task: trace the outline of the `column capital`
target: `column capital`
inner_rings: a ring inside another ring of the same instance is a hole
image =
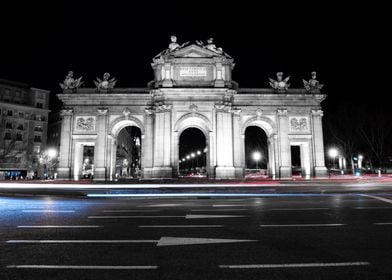
[[[108,114],[108,108],[105,108],[101,107],[97,109],[98,116],[104,116]]]
[[[318,116],[322,117],[323,115],[323,111],[321,110],[312,110],[312,115],[314,116]]]
[[[73,109],[71,108],[65,108],[61,110],[60,113],[61,116],[69,116],[73,115]]]
[[[287,116],[288,114],[288,110],[285,108],[279,108],[281,109],[277,109],[277,114],[280,116]]]

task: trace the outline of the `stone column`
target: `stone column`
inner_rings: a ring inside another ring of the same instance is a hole
[[[162,85],[164,87],[173,87],[172,75],[172,71],[171,67],[172,68],[170,63],[165,63],[163,67],[164,67],[164,79]]]
[[[280,163],[279,168],[280,178],[291,178],[292,173],[291,166],[291,156],[290,143],[288,137],[289,126],[288,117],[288,113],[287,109],[278,109],[278,121],[280,152]]]
[[[73,110],[71,109],[63,109],[60,113],[62,118],[61,133],[60,145],[59,158],[59,167],[57,168],[58,174],[58,178],[67,179],[71,178],[71,173],[70,166],[71,168],[72,144],[72,132]]]
[[[163,105],[159,108],[155,115],[154,140],[154,160],[153,177],[158,178],[172,178],[171,155],[171,107]]]
[[[142,174],[143,178],[152,178],[153,158],[154,129],[154,114],[152,110],[146,110],[145,121],[145,132],[144,136],[142,140],[142,154],[141,158],[142,164]]]
[[[216,64],[215,70],[216,68],[216,79],[214,85],[216,87],[224,87],[223,72],[223,70],[222,63],[218,62]]]
[[[99,108],[97,112],[97,121],[96,125],[97,135],[94,151],[94,180],[107,180],[107,168],[105,164],[106,162],[107,138],[107,121],[108,109],[104,108]]]
[[[238,178],[243,178],[244,176],[244,166],[243,161],[244,155],[243,151],[244,143],[243,135],[241,135],[241,129],[240,125],[241,125],[240,121],[241,117],[240,114],[241,110],[237,109],[238,110],[233,110],[233,153],[234,159],[235,177]]]
[[[321,110],[312,110],[312,122],[313,146],[314,152],[313,150],[314,158],[314,164],[315,176],[318,177],[323,177],[327,176],[327,169],[325,166],[324,151],[323,136],[322,125],[322,121],[323,111]]]
[[[232,124],[232,113],[228,112],[226,108],[220,108],[221,106],[217,107],[216,115],[217,113],[216,120],[217,124],[216,125],[217,134],[216,144],[217,142],[216,148],[217,154],[216,152],[217,157],[216,178],[222,179],[235,178],[235,170],[233,164],[233,138],[232,131],[233,133]]]
[[[275,163],[275,149],[274,140],[273,136],[272,136],[268,138],[268,157],[269,161],[268,163],[269,171],[268,169],[269,175],[273,178],[277,177],[276,176]]]

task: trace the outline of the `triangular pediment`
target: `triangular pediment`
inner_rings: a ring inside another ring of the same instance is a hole
[[[170,55],[179,58],[207,58],[219,56],[223,56],[223,55],[210,50],[202,47],[195,44],[190,45],[174,51]]]

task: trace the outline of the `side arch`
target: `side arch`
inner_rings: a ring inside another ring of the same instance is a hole
[[[257,117],[256,116],[251,118],[244,123],[241,128],[241,134],[244,135],[245,133],[246,128],[250,126],[257,126],[264,130],[268,138],[276,134],[276,126],[274,122],[270,119],[266,117],[263,116]]]

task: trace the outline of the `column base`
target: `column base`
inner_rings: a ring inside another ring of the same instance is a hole
[[[66,167],[59,167],[57,168],[58,178],[61,179],[70,179],[70,168]]]
[[[291,179],[292,177],[292,168],[288,166],[281,166],[279,169],[280,175],[280,179]]]
[[[143,174],[144,172],[143,177],[146,178],[172,178],[172,167],[155,167],[151,168],[145,168]]]
[[[106,179],[106,168],[104,167],[96,167],[94,170],[94,181],[105,181]]]
[[[218,179],[235,179],[236,177],[235,168],[233,167],[216,167],[215,172],[215,178]]]
[[[173,83],[171,79],[165,79],[162,84],[162,87],[173,87]]]
[[[235,178],[239,179],[243,179],[245,175],[245,171],[244,168],[240,167],[235,167]]]
[[[328,171],[326,167],[325,166],[321,166],[319,167],[315,167],[315,177],[328,177]]]
[[[224,80],[220,79],[221,80],[215,80],[214,87],[224,87],[225,85]]]

